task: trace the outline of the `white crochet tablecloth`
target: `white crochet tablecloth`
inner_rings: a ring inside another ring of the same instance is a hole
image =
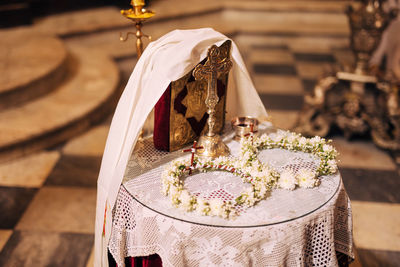
[[[154,150],[151,139],[145,139],[136,146],[126,171],[124,183],[121,187],[113,213],[112,235],[109,244],[110,251],[119,266],[124,266],[124,258],[157,254],[161,257],[163,266],[337,266],[336,251],[346,254],[353,258],[351,206],[339,174],[321,177],[321,186],[311,189],[297,189],[293,191],[278,189],[272,191],[270,196],[253,207],[239,211],[240,215],[234,220],[199,215],[174,208],[167,197],[160,192],[160,177],[165,165],[173,159],[184,155],[180,152],[167,153]],[[185,185],[192,193],[200,195],[205,198],[219,198],[230,200],[238,196],[245,186],[250,186],[243,183],[240,178],[229,173],[215,171],[186,177]],[[309,154],[278,149],[263,150],[258,157],[278,170],[289,168],[295,171],[301,168],[316,169],[319,160]],[[226,133],[223,138],[231,150],[232,155],[237,155],[240,145],[232,139],[232,133]]]

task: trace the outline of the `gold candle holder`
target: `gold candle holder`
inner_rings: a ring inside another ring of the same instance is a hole
[[[132,8],[127,10],[121,10],[121,14],[125,17],[131,20],[135,23],[136,31],[135,33],[131,32],[127,33],[125,39],[120,32],[120,40],[124,42],[127,41],[129,35],[131,34],[136,36],[136,45],[137,55],[139,59],[143,52],[143,46],[142,37],[147,37],[150,41],[152,36],[144,35],[141,29],[142,27],[142,23],[146,20],[154,16],[156,14],[152,11],[144,8],[145,4],[145,0],[132,0],[131,2]]]
[[[258,133],[258,126],[259,122],[256,118],[248,117],[234,117],[231,121],[231,126],[235,133],[234,140],[239,141],[246,137],[253,131],[253,135],[257,135]],[[253,125],[253,129],[251,129],[252,127]]]

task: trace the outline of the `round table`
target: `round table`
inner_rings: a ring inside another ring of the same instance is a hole
[[[113,223],[109,249],[118,266],[124,266],[124,257],[135,257],[157,254],[161,257],[163,266],[338,266],[336,251],[353,258],[351,207],[339,173],[321,177],[321,186],[310,189],[298,188],[292,191],[275,188],[268,197],[251,208],[237,210],[240,214],[235,219],[229,220],[218,217],[202,216],[194,212],[186,212],[173,207],[168,198],[161,193],[161,174],[169,162],[175,158],[185,156],[180,152],[160,152],[153,148],[152,139],[144,139],[139,142],[131,156],[113,213]],[[185,179],[185,186],[193,193],[209,199],[214,198],[229,200],[233,199],[248,185],[243,183],[240,178],[230,173],[217,171],[192,175]],[[266,162],[279,171],[289,168],[295,172],[301,168],[316,169],[319,159],[309,154],[278,149],[260,151],[259,157],[261,161]],[[233,156],[238,155],[239,143],[232,139],[233,133],[228,132],[223,136]],[[260,131],[268,130],[267,125],[260,125]]]

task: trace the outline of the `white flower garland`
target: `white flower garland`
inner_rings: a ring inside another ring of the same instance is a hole
[[[269,135],[264,134],[259,137],[251,136],[241,142],[241,149],[240,158],[226,157],[220,157],[213,160],[205,160],[195,157],[192,166],[190,159],[178,159],[173,161],[162,174],[162,193],[170,197],[172,204],[177,207],[186,211],[195,211],[202,215],[218,216],[224,218],[232,218],[237,215],[237,206],[251,207],[261,200],[266,198],[269,191],[276,187],[292,190],[298,186],[304,188],[311,188],[319,185],[320,183],[318,176],[332,174],[337,171],[336,161],[337,151],[328,143],[332,142],[319,137],[306,138],[298,134],[285,131],[277,131],[279,132]],[[224,201],[220,199],[212,199],[208,200],[191,194],[184,186],[182,178],[188,175],[190,171],[204,172],[213,171],[225,171],[241,177],[243,182],[251,184],[251,187],[241,193],[234,201]],[[302,167],[295,175],[292,170],[287,169],[280,173],[274,170],[265,163],[262,163],[257,157],[260,150],[278,148],[294,151],[300,151],[312,154],[320,158],[321,162],[316,172]]]
[[[277,185],[278,187],[289,190],[293,190],[297,186],[305,188],[311,188],[319,185],[320,183],[319,176],[332,174],[337,171],[337,167],[336,158],[338,154],[334,147],[329,144],[332,140],[326,140],[318,136],[311,138],[305,138],[299,134],[287,131],[278,130],[277,132],[269,135],[264,134],[259,137],[254,136],[241,141],[241,160],[245,162],[243,165],[248,166],[252,166],[253,164],[260,165],[259,160],[257,157],[260,150],[278,148],[293,151],[299,151],[312,154],[316,156],[320,159],[320,164],[315,173],[306,168],[300,169],[295,176],[292,170],[288,169],[279,174]]]
[[[219,216],[225,218],[233,218],[236,214],[236,206],[240,205],[248,207],[252,206],[259,201],[266,198],[267,192],[273,188],[279,175],[261,163],[255,163],[250,166],[243,166],[241,161],[234,158],[220,157],[213,160],[203,161],[196,157],[195,158],[193,166],[190,166],[190,159],[178,160],[173,161],[170,165],[164,172],[162,176],[162,193],[170,197],[173,205],[186,211],[195,211],[202,215]],[[226,171],[241,177],[243,182],[249,183],[253,186],[245,190],[236,198],[234,202],[230,201],[223,201],[219,199],[215,199],[207,200],[191,194],[184,188],[184,184],[182,178],[188,175],[189,170],[205,172],[212,171]]]

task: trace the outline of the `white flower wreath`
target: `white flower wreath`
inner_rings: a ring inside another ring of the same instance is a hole
[[[292,190],[297,186],[305,188],[311,188],[319,185],[319,176],[332,174],[337,171],[336,161],[337,151],[328,143],[332,142],[319,137],[306,138],[298,134],[286,131],[278,131],[277,133],[269,135],[264,134],[259,137],[250,135],[250,138],[241,141],[240,158],[228,157],[220,157],[213,160],[203,160],[194,156],[193,164],[190,159],[178,159],[172,162],[165,170],[162,175],[162,193],[169,196],[173,205],[186,211],[195,211],[202,215],[218,216],[224,218],[232,218],[237,215],[237,206],[251,207],[261,200],[266,198],[269,191],[276,187]],[[243,182],[251,184],[251,187],[243,191],[234,201],[224,201],[220,199],[212,199],[208,200],[191,194],[184,186],[183,178],[188,175],[193,171],[201,172],[216,171],[225,171],[241,177]],[[294,151],[300,151],[312,154],[320,158],[320,164],[316,172],[302,167],[295,175],[292,170],[287,169],[280,173],[271,168],[268,164],[261,162],[257,157],[260,150],[278,148]]]
[[[305,138],[299,134],[287,131],[278,130],[277,132],[270,135],[264,134],[259,137],[252,136],[241,141],[241,160],[244,161],[243,165],[245,166],[260,165],[261,164],[257,156],[260,150],[278,148],[293,151],[299,151],[312,154],[316,156],[320,159],[320,164],[315,172],[305,168],[301,168],[295,175],[291,169],[284,170],[278,177],[277,186],[284,189],[293,190],[297,186],[305,188],[311,188],[320,184],[319,176],[332,174],[337,171],[337,167],[336,158],[338,154],[332,145],[329,144],[332,140],[326,140],[318,136],[311,138]]]
[[[267,192],[274,187],[278,174],[272,170],[260,163],[255,163],[250,166],[243,166],[241,161],[234,158],[220,157],[213,160],[201,160],[195,157],[192,167],[190,159],[178,160],[173,161],[170,165],[164,172],[162,176],[162,193],[170,197],[173,205],[186,211],[195,211],[202,215],[219,216],[225,218],[233,218],[237,213],[235,208],[239,205],[248,207],[254,205],[259,201],[266,198]],[[241,193],[234,201],[223,201],[219,199],[213,199],[209,200],[190,194],[188,190],[184,188],[184,184],[182,178],[188,175],[190,170],[203,172],[214,171],[225,171],[241,177],[242,181],[251,184],[251,187]]]

